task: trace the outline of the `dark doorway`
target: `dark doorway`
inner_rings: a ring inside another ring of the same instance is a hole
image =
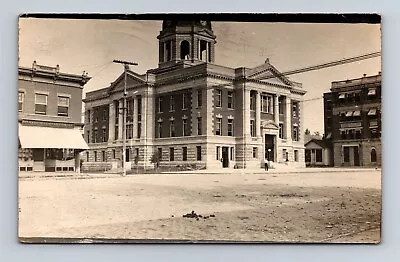
[[[275,137],[274,135],[270,135],[266,134],[265,137],[265,159],[269,161],[275,161],[275,144],[274,146]]]
[[[223,168],[227,168],[229,165],[229,154],[228,156],[229,148],[227,147],[222,147],[222,164]]]
[[[43,162],[44,160],[44,149],[33,149],[33,160],[36,162]]]
[[[126,149],[126,162],[130,162],[130,150],[128,149]]]
[[[353,147],[354,151],[354,166],[360,166],[359,150],[359,148],[357,147]]]

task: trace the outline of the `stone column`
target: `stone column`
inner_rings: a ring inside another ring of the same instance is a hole
[[[133,138],[137,138],[137,134],[138,128],[137,129],[138,121],[138,100],[137,96],[134,96],[133,105]]]
[[[255,130],[256,131],[255,134],[258,139],[261,135],[261,99],[261,95],[259,91],[256,94],[256,100],[255,120],[255,125],[256,123]]]
[[[292,120],[291,122],[292,114],[292,103],[290,98],[286,96],[285,101],[286,108],[285,113],[285,132],[286,136],[285,137],[287,142],[290,142],[292,139]]]
[[[118,112],[119,116],[118,121],[118,140],[122,140],[122,136],[123,132],[122,134],[124,128],[123,127],[123,113],[122,115],[123,102],[124,101],[120,100],[118,102],[117,100],[119,110]]]
[[[250,90],[246,89],[244,90],[244,94],[243,113],[243,118],[244,124],[243,122],[244,130],[244,137],[251,137],[250,128]]]
[[[299,99],[299,142],[301,142],[301,145],[304,145],[304,130],[305,132],[304,125],[304,103],[302,98],[300,101]]]
[[[274,100],[274,121],[278,126],[279,124],[279,95],[275,95]]]
[[[202,108],[205,104],[206,108],[206,111],[203,117],[203,114],[202,116],[203,121],[202,125],[205,125],[206,130],[205,135],[210,136],[214,135],[213,129],[214,117],[214,98],[213,93],[214,89],[210,88],[205,88],[207,89],[203,89],[205,94],[205,99],[204,99],[203,99],[203,104]],[[204,95],[203,94],[203,98],[204,98]],[[204,113],[203,109],[202,110]]]
[[[109,105],[109,130],[108,128],[109,136],[108,141],[110,142],[115,140],[115,107],[115,103],[113,100]]]

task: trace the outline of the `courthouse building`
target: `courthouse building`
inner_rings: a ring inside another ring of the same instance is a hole
[[[373,76],[364,76],[360,78],[342,81],[332,82],[331,92],[324,94],[324,119],[326,139],[330,142],[334,166],[380,166],[382,153],[381,142],[381,72],[377,75]]]
[[[146,168],[151,167],[150,158],[156,152],[162,157],[160,165],[171,166],[194,164],[199,168],[259,168],[268,160],[277,168],[281,163],[287,165],[304,166],[304,128],[303,97],[306,92],[300,83],[293,82],[284,76],[267,60],[253,68],[232,68],[215,64],[216,39],[210,21],[164,21],[160,33],[157,38],[159,42],[159,63],[157,68],[149,70],[143,75],[127,70],[127,115],[125,128],[122,127],[122,115],[124,91],[124,74],[122,74],[109,86],[86,94],[85,103],[85,136],[90,148],[84,156],[84,168],[103,170],[121,166],[122,152],[122,131],[126,131],[127,146],[126,153],[127,168],[134,165],[134,159],[138,157],[139,166]]]
[[[18,108],[19,134],[19,150],[18,155],[20,171],[74,171],[79,172],[80,164],[79,152],[88,148],[81,131],[83,124],[81,120],[82,98],[82,93],[83,87],[90,79],[86,74],[80,75],[68,74],[60,72],[59,67],[51,67],[39,65],[34,61],[31,68],[23,67],[19,67],[18,100],[19,104]]]

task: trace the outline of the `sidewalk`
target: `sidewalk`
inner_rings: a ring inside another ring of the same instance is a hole
[[[344,172],[372,172],[381,171],[381,169],[369,168],[308,168],[284,167],[286,168],[274,169],[270,169],[267,171],[261,168],[253,169],[222,169],[224,168],[210,170],[176,171],[167,171],[160,174],[193,174],[191,175],[200,174],[227,174],[225,175],[234,174],[285,174],[308,173],[321,173]],[[121,177],[121,174],[115,173],[89,173],[59,172],[19,172],[19,178],[61,178],[80,179],[103,178]],[[126,176],[150,175],[152,174],[138,174],[133,173]]]

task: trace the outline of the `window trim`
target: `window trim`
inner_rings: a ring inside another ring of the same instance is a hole
[[[68,117],[69,115],[70,101],[70,97],[68,96],[66,96],[58,94],[57,97],[57,115],[60,116]],[[68,105],[66,106],[60,105],[60,98],[66,98],[68,102]],[[60,113],[59,109],[61,108],[59,107],[66,107],[67,109],[67,113],[65,114]],[[104,117],[103,115],[103,119],[104,121]]]
[[[49,94],[48,93],[40,92],[35,92],[35,114],[47,115],[45,114],[47,114],[48,98]],[[46,107],[46,108],[45,112],[38,112],[36,108],[36,105],[45,105]],[[45,96],[46,100],[46,102],[44,103],[38,103],[37,100],[37,96],[40,95]]]
[[[18,112],[23,112],[25,99],[26,92],[22,90],[18,90]],[[22,101],[20,101],[20,94],[22,94]],[[21,110],[19,109],[19,105],[21,102]]]
[[[216,102],[215,107],[220,108],[222,107],[222,90],[220,89],[216,89],[217,94],[216,95]]]

